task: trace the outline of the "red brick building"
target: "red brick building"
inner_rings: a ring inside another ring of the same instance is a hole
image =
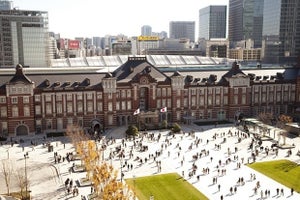
[[[0,136],[9,136],[38,134],[50,132],[64,132],[68,125],[75,124],[89,131],[101,131],[109,127],[136,124],[141,128],[148,128],[157,127],[166,118],[168,122],[189,123],[196,121],[204,121],[233,120],[241,113],[245,116],[256,116],[262,112],[271,112],[275,114],[288,113],[293,113],[299,103],[299,90],[300,80],[298,74],[299,68],[277,69],[263,69],[241,70],[238,64],[234,62],[230,70],[214,70],[210,69],[198,71],[163,72],[147,61],[146,57],[129,57],[127,62],[111,73],[71,73],[25,74],[21,65],[16,66],[16,71],[14,75],[0,75]],[[139,107],[140,111],[139,115],[132,115]],[[160,108],[167,108],[167,112],[160,112]]]

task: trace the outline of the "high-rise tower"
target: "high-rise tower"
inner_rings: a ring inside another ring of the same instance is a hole
[[[226,20],[227,12],[227,6],[223,5],[215,6],[211,5],[211,6],[206,7],[199,10],[199,38],[204,38],[202,39],[208,40],[212,38],[226,38],[226,24],[227,18]]]

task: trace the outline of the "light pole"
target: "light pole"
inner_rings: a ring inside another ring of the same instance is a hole
[[[122,167],[123,169],[122,159],[123,155],[121,152],[120,159],[120,164],[121,170],[120,168],[121,172],[121,183],[123,179],[123,174]]]
[[[24,154],[25,164],[25,170],[24,168],[25,172],[25,199],[27,200],[28,185],[27,169],[27,154]]]
[[[109,154],[110,160],[110,164],[112,167],[112,148],[110,148],[110,156]]]

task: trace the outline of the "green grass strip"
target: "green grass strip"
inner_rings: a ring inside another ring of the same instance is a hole
[[[300,192],[300,167],[297,163],[289,161],[290,160],[275,160],[277,161],[259,162],[253,163],[248,165],[248,166],[257,171],[262,173],[267,176],[284,185],[290,188],[294,188],[295,191]]]
[[[169,174],[157,175],[144,177],[140,177],[133,179],[127,179],[126,182],[134,191],[139,200],[149,200],[151,195],[153,195],[154,199],[165,200],[204,200],[209,199],[198,190],[176,173],[171,173]]]

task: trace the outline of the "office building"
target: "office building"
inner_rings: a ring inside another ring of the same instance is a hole
[[[226,24],[227,18],[227,6],[219,5],[221,6],[210,6],[203,8],[199,10],[199,38],[207,40],[209,40],[212,38],[226,38]]]
[[[9,10],[13,9],[13,5],[12,1],[4,0],[0,0],[0,10]]]
[[[152,34],[152,27],[148,25],[144,25],[143,27],[142,25],[141,32],[141,36],[151,36]]]
[[[49,66],[52,53],[50,53],[49,46],[50,42],[48,30],[48,13],[43,11],[36,11],[20,10],[15,9],[11,10],[0,10],[0,36],[1,34],[0,43],[0,67],[10,67],[14,66],[19,63],[25,66],[34,67],[42,67]]]
[[[264,5],[263,33],[262,58],[264,62],[272,63],[276,63],[295,64],[300,54],[300,0],[291,0],[287,1],[283,0],[265,0]]]
[[[192,42],[196,41],[195,40],[195,22],[193,21],[171,21],[169,24],[169,37],[173,39],[181,39],[185,38],[190,40]]]
[[[263,14],[264,0],[229,0],[229,7],[228,36],[230,43],[231,47],[234,47],[236,42],[243,40],[248,40],[250,39],[254,41],[254,48],[259,48],[262,44],[262,36]]]

